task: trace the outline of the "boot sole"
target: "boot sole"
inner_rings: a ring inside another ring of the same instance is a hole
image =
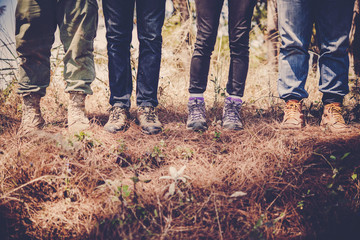
[[[205,131],[209,128],[206,127],[200,128],[201,127],[194,128],[190,127],[186,127],[187,130],[191,130],[196,132],[200,132]]]
[[[197,122],[193,125],[195,126],[190,126],[186,125],[186,129],[189,130],[191,130],[197,132],[205,131],[209,128],[208,127],[206,123],[201,123]]]
[[[304,124],[299,125],[291,124],[281,124],[280,128],[283,130],[301,130],[304,126]]]
[[[105,126],[104,125],[104,130],[110,133],[114,133],[114,134],[121,131],[126,131],[129,127],[129,125],[131,124],[127,123],[126,124],[119,128],[108,128]],[[113,129],[115,130],[112,130]]]
[[[243,130],[244,128],[242,124],[241,125],[241,126],[235,124],[231,124],[229,125],[222,125],[223,130],[232,131],[236,131]]]
[[[321,130],[326,131],[333,133],[348,133],[352,131],[353,130],[349,127],[348,127],[344,129],[337,129],[333,127],[332,127],[328,124],[323,124],[321,125],[320,126]]]
[[[162,132],[162,129],[158,129],[150,131],[151,130],[146,130],[142,128],[141,127],[141,132],[148,135],[154,135],[158,134]]]
[[[233,128],[223,127],[223,130],[228,131],[239,131],[245,129],[242,127],[237,127]]]

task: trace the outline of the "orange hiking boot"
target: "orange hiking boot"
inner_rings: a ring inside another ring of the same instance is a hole
[[[324,109],[320,126],[333,132],[342,132],[347,131],[350,129],[349,128],[345,123],[344,119],[342,115],[342,108],[341,103],[335,102],[325,105]]]
[[[301,129],[304,125],[304,121],[302,111],[302,106],[300,101],[296,100],[290,100],[286,102],[286,104],[284,112],[284,118],[282,123],[281,124],[281,128],[284,129]]]

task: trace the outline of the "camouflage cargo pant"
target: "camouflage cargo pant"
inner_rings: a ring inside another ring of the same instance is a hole
[[[18,0],[16,12],[16,45],[18,54],[20,59],[19,74],[19,82],[18,93],[22,94],[35,93],[44,96],[50,81],[50,62],[51,48],[54,41],[54,34],[58,25],[60,32],[60,39],[63,45],[65,53],[63,60],[64,62],[64,78],[67,84],[65,91],[68,92],[72,91],[81,92],[88,94],[93,94],[90,85],[95,77],[95,72],[93,54],[93,43],[96,35],[98,16],[98,6],[96,0]]]

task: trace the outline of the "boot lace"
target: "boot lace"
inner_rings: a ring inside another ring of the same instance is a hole
[[[335,120],[335,121],[340,123],[345,124],[344,117],[343,119],[342,113],[341,115],[342,110],[341,106],[340,106],[333,104],[329,104],[329,108],[328,109],[329,113],[331,113]]]
[[[287,102],[284,112],[286,117],[286,120],[296,118],[296,114],[300,112],[301,112],[301,106],[300,102],[296,102],[289,100],[291,101]]]
[[[190,117],[192,121],[201,120],[205,118],[205,108],[201,105],[203,104],[198,103],[198,101],[196,101],[195,104],[190,105],[189,108]]]
[[[125,112],[124,112],[125,110],[119,107],[113,107],[110,111],[110,117],[108,117],[112,120],[117,120],[121,118],[122,118],[126,117],[124,116]]]
[[[157,116],[155,112],[155,109],[152,107],[146,107],[148,108],[143,107],[142,110],[144,111],[144,115],[147,122],[151,122],[156,123]]]
[[[227,120],[231,122],[238,122],[240,119],[240,111],[239,113],[240,108],[239,104],[233,103],[235,102],[231,102],[226,104],[224,109],[225,113],[224,115]]]

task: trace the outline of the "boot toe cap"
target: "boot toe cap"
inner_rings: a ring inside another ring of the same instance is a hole
[[[187,124],[187,129],[195,131],[202,131],[207,130],[207,127],[206,122],[195,122]]]
[[[243,125],[242,124],[228,123],[229,124],[224,124],[223,127],[225,130],[233,130],[238,131],[236,130],[241,130],[243,129]]]
[[[156,126],[149,126],[147,127],[142,127],[142,132],[149,135],[152,135],[160,133],[162,131],[162,127]]]

